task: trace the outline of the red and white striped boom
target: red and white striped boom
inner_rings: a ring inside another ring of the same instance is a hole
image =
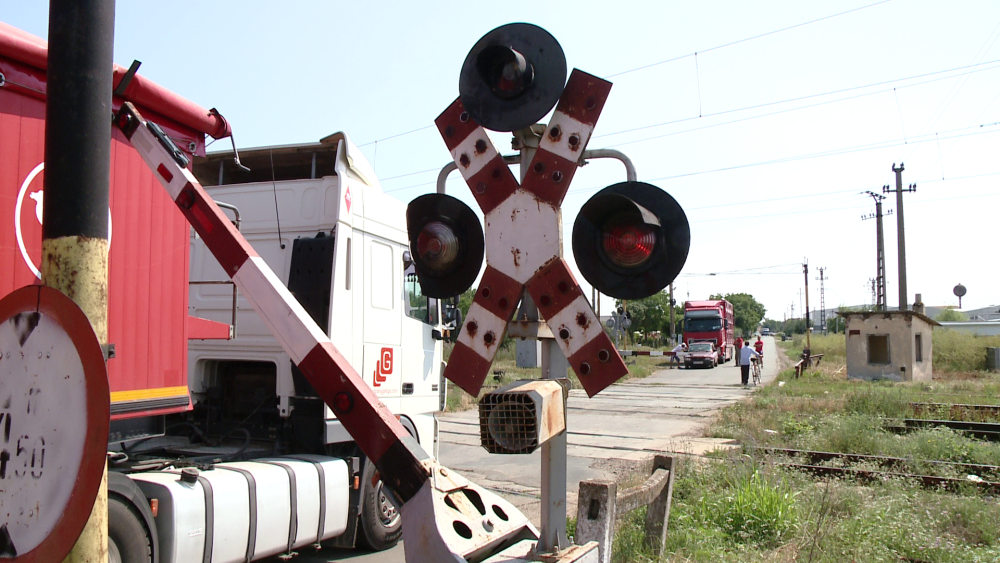
[[[442,467],[427,454],[362,379],[315,322],[209,196],[187,168],[175,145],[154,126],[150,127],[130,103],[123,104],[115,123],[131,142],[218,261],[322,399],[330,407],[367,457],[377,466],[383,480],[402,502],[403,532],[407,562],[463,562],[479,560],[517,540],[538,538],[537,531],[513,505]],[[486,502],[477,503],[467,500],[476,496]],[[504,517],[498,518],[489,512],[498,510]]]

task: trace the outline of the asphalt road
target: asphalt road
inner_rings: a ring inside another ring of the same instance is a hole
[[[727,445],[725,440],[701,438],[702,429],[716,411],[743,398],[754,390],[740,386],[740,369],[732,362],[713,369],[664,369],[644,379],[614,385],[589,400],[583,390],[571,390],[568,403],[567,515],[575,517],[577,493],[581,479],[615,479],[616,470],[657,453],[672,452],[697,454]],[[478,411],[440,414],[440,460],[443,465],[461,474],[473,482],[504,496],[539,526],[540,522],[540,451],[527,455],[504,456],[488,454],[479,444]],[[324,550],[313,553],[302,553],[294,560],[304,563],[329,563],[343,561],[354,563],[403,563],[405,559],[402,545],[386,552],[374,553],[345,550]],[[773,337],[765,337],[763,383],[775,379],[778,370],[776,348]]]

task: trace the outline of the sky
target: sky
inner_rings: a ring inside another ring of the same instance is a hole
[[[876,220],[862,220],[876,211],[872,195],[897,181],[892,168],[903,162],[902,186],[916,185],[916,191],[904,194],[908,302],[919,292],[927,306],[958,305],[953,286],[965,285],[964,310],[1000,304],[1000,288],[992,284],[1000,269],[995,249],[1000,200],[1000,3],[993,0],[706,1],[538,2],[493,3],[288,1],[199,2],[118,0],[114,60],[122,66],[141,60],[140,74],[207,108],[216,106],[232,125],[238,148],[314,142],[337,131],[346,131],[372,163],[384,190],[404,202],[434,191],[437,173],[451,158],[432,122],[458,95],[459,71],[468,52],[480,37],[499,25],[523,20],[545,28],[561,43],[569,66],[610,80],[614,85],[588,149],[611,148],[625,152],[637,167],[638,179],[661,187],[681,204],[691,225],[691,245],[687,261],[674,286],[677,301],[703,299],[715,293],[749,293],[766,306],[766,318],[800,317],[806,300],[803,264],[808,264],[809,309],[818,309],[822,293],[827,308],[872,303],[871,281],[876,275]],[[563,205],[564,253],[572,266],[571,229],[580,207],[601,188],[625,180],[624,167],[615,161],[597,160],[577,172]],[[899,304],[896,194],[885,194],[884,217],[888,304]],[[0,20],[43,38],[47,36],[47,2],[7,2]],[[446,190],[479,211],[467,187],[456,172]],[[510,155],[509,133],[490,134],[500,151]],[[229,150],[228,139],[208,149]],[[578,275],[588,297],[591,286]]]

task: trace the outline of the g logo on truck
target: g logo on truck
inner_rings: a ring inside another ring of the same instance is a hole
[[[392,373],[393,367],[393,348],[385,347],[380,350],[380,357],[374,373],[374,386],[379,387],[387,380],[387,376]]]
[[[29,251],[25,243],[26,239],[30,241],[40,241],[43,218],[44,195],[40,173],[44,170],[44,161],[30,171],[19,189],[15,207],[14,221],[16,240],[22,257],[28,267],[37,278],[41,279],[40,269],[41,261],[40,244]],[[109,208],[108,222],[109,226],[108,239],[110,245],[112,232],[111,213]],[[33,204],[25,203],[25,199],[33,199]]]

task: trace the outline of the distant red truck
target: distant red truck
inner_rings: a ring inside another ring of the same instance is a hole
[[[707,300],[705,301],[685,301],[684,309],[683,341],[690,347],[692,343],[701,342],[713,342],[718,351],[720,364],[726,362],[734,357],[734,316],[732,303],[725,300]]]

